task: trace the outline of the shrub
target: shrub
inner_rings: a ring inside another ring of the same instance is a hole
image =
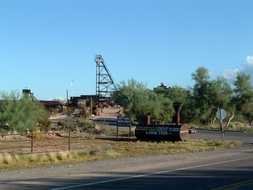
[[[82,117],[78,122],[78,129],[82,132],[94,132],[95,130],[95,124],[91,121],[86,119],[82,119]]]
[[[5,164],[10,164],[14,162],[14,160],[12,156],[10,156],[12,155],[8,153],[4,153],[3,156],[3,161],[1,161]]]
[[[59,152],[57,154],[57,159],[60,160],[64,160],[68,159],[69,155],[69,152],[63,151]]]
[[[31,130],[36,127],[45,127],[45,125],[48,125],[48,119],[49,115],[45,109],[43,107],[33,96],[29,96],[25,95],[21,96],[17,93],[13,92],[12,93],[2,94],[0,96],[2,102],[0,106],[0,126],[4,126],[8,130],[15,131],[24,132],[28,129]]]

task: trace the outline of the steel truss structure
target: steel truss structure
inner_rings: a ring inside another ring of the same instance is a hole
[[[98,96],[99,100],[99,101],[103,101],[107,100],[111,98],[112,94],[116,89],[116,87],[111,74],[103,59],[102,55],[96,55],[95,61],[96,63],[96,95]]]

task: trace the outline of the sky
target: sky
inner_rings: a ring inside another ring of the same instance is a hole
[[[67,88],[72,96],[83,94],[95,94],[95,54],[102,54],[111,72],[116,83],[131,79],[135,79],[146,84],[151,88],[163,82],[168,85],[180,85],[189,88],[193,83],[191,75],[198,67],[203,66],[209,69],[213,78],[222,75],[228,78],[233,78],[236,72],[243,71],[253,73],[253,0],[247,0],[118,0],[9,0],[0,2],[0,91],[9,91],[13,90],[20,91],[24,88],[30,88],[39,99],[51,99],[64,98]]]

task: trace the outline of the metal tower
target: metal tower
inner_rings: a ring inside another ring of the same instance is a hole
[[[98,97],[100,101],[104,101],[110,98],[112,94],[116,89],[116,87],[113,80],[108,68],[107,67],[102,56],[103,55],[96,55],[95,61],[96,63],[96,94]]]

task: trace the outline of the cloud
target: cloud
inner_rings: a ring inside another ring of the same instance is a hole
[[[253,56],[247,56],[246,59],[247,63],[245,63],[249,66],[253,66]]]
[[[253,85],[253,56],[247,56],[246,61],[247,61],[245,65],[243,66],[243,70],[242,71],[250,75],[251,77],[251,82]]]
[[[225,70],[223,74],[224,78],[228,79],[229,80],[234,80],[238,72],[240,72],[240,69],[236,68],[234,69],[229,69]]]
[[[242,64],[240,68],[229,69],[225,70],[223,74],[224,78],[225,78],[231,81],[234,81],[235,77],[236,77],[237,73],[242,72],[249,74],[251,77],[252,85],[253,83],[253,56],[249,55],[250,56],[247,56],[245,61],[244,64]]]

